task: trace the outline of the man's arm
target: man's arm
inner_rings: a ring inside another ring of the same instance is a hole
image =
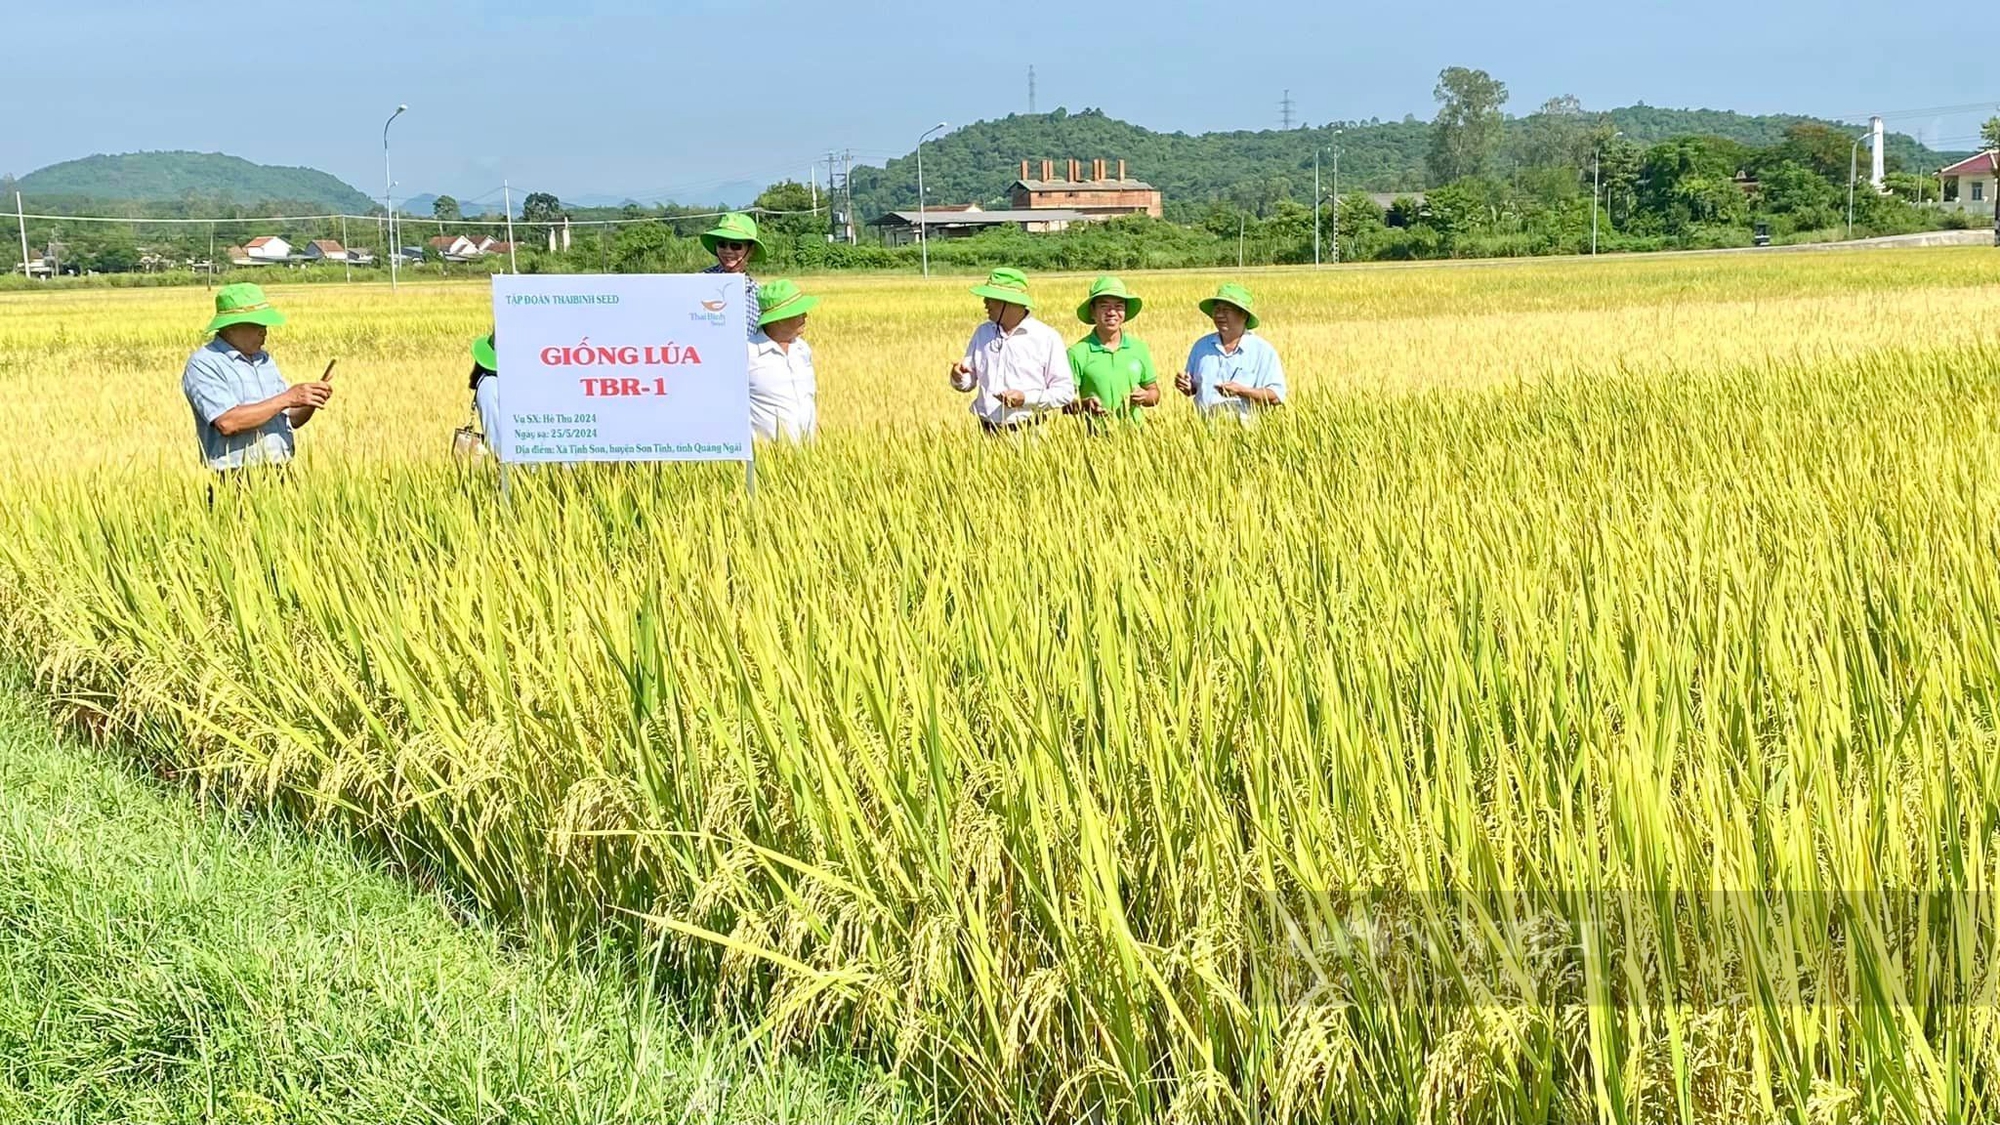
[[[1140,359],[1142,369],[1137,388],[1130,397],[1131,404],[1148,408],[1157,405],[1160,395],[1157,372],[1149,346],[1142,346],[1140,350]]]
[[[950,382],[954,390],[964,394],[975,390],[977,383],[973,363],[975,355],[980,349],[980,331],[976,329],[963,357],[951,365],[948,371]]]
[[[1045,359],[1041,387],[1023,391],[1023,404],[1037,410],[1051,410],[1063,408],[1076,399],[1075,380],[1070,367],[1067,351],[1051,328],[1050,333],[1053,340],[1049,356]]]
[[[1287,389],[1286,378],[1282,363],[1275,349],[1267,350],[1267,362],[1260,374],[1258,383],[1256,400],[1266,406],[1282,405],[1287,397]]]
[[[304,383],[289,388],[284,392],[261,401],[231,407],[213,418],[210,423],[221,435],[230,436],[257,429],[282,412],[286,414],[294,427],[302,426],[313,417],[318,407],[324,404],[330,396],[331,388],[322,383]]]

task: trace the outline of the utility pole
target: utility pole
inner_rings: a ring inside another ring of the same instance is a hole
[[[1334,206],[1331,219],[1332,235],[1330,246],[1332,262],[1337,265],[1340,261],[1339,232],[1339,214],[1340,192],[1339,186],[1340,168],[1340,144],[1341,130],[1336,129],[1333,153],[1333,194]]]
[[[348,240],[348,233],[347,216],[341,215],[341,243],[343,251],[343,260],[345,281],[351,283],[352,277],[351,271],[352,265],[352,250]]]
[[[2000,198],[1996,198],[1991,201],[1993,208],[1993,226],[1994,244],[1996,248],[2000,248]],[[2000,151],[1989,153],[1989,166],[1995,173],[1994,185],[1996,189],[2000,189]],[[1942,200],[1942,180],[1940,176],[1940,200]],[[2000,196],[2000,190],[1996,190],[1996,196]]]
[[[1600,141],[1593,146],[1593,187],[1591,237],[1591,253],[1594,257],[1598,252],[1598,223],[1599,199],[1601,188],[1601,151],[1605,141]],[[1622,131],[1613,131],[1609,139],[1614,141],[1623,136]],[[1608,200],[1605,207],[1608,211]]]
[[[1239,270],[1244,266],[1244,235],[1247,218],[1245,213],[1239,211]]]
[[[29,250],[25,227],[25,216],[21,193],[16,191],[17,223],[19,233],[22,258],[22,266],[24,279],[32,280],[33,276],[29,260]]]
[[[851,174],[853,154],[853,150],[848,149],[843,152],[843,177],[842,181],[843,223],[846,243],[852,245],[857,242],[857,233],[852,196]]]
[[[1031,64],[1028,69],[1028,114],[1033,115],[1037,114],[1036,104],[1037,100],[1036,79],[1035,67]]]
[[[1316,147],[1314,151],[1314,170],[1313,193],[1314,198],[1313,217],[1314,264],[1317,268],[1321,263],[1321,244],[1320,221],[1322,198],[1320,187],[1320,149]]]
[[[1294,104],[1289,89],[1285,89],[1281,102],[1281,126],[1283,130],[1290,131],[1293,126],[1293,112]]]
[[[508,181],[503,179],[503,207],[505,218],[507,239],[509,250],[510,272],[518,275],[518,267],[515,248],[515,241],[511,200],[511,191]]]

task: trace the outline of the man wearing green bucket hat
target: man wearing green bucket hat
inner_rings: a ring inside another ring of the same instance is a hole
[[[811,348],[802,336],[808,313],[820,303],[818,298],[805,295],[793,281],[779,278],[760,288],[756,330],[749,343],[750,416],[753,430],[760,438],[799,441],[811,437],[816,430],[816,376]]]
[[[265,346],[268,328],[285,324],[285,317],[273,307],[259,286],[239,283],[223,286],[214,297],[215,314],[206,328],[214,337],[190,357],[183,372],[183,390],[191,409],[204,463],[211,469],[227,472],[260,465],[283,464],[291,459],[295,445],[294,430],[305,425],[332,396],[330,379],[288,386]]]
[[[1094,326],[1093,331],[1068,349],[1067,358],[1077,385],[1077,398],[1066,410],[1087,415],[1094,430],[1105,417],[1141,424],[1140,409],[1156,405],[1159,398],[1156,369],[1148,345],[1124,330],[1127,323],[1139,315],[1144,302],[1115,277],[1099,277],[1076,312],[1080,321]]]
[[[1061,410],[1075,399],[1075,384],[1060,333],[1032,315],[1033,303],[1025,273],[1013,268],[994,269],[985,284],[972,287],[971,292],[984,299],[988,319],[974,333],[963,358],[952,365],[949,373],[953,388],[963,393],[976,392],[971,408],[988,434],[1016,433],[1042,422],[1048,412]]]
[[[1198,407],[1208,413],[1232,413],[1247,422],[1253,410],[1281,405],[1287,394],[1284,370],[1274,347],[1253,331],[1260,325],[1251,293],[1239,283],[1225,283],[1214,296],[1199,302],[1200,311],[1211,319],[1217,331],[1195,342],[1184,370],[1175,380],[1178,391],[1195,399]]]
[[[699,236],[703,247],[717,258],[716,264],[701,271],[707,274],[740,274],[743,279],[745,299],[747,334],[752,337],[756,336],[759,305],[758,283],[748,274],[748,266],[753,259],[761,255],[762,247],[756,222],[749,214],[733,212],[722,216],[717,225]]]

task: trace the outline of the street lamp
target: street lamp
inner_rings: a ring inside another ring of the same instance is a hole
[[[947,128],[947,123],[941,122],[923,133],[920,137],[916,147],[919,196],[919,227],[918,236],[920,242],[923,276],[928,279],[928,235],[922,160],[922,144],[933,135]]]
[[[1854,139],[1850,152],[1850,177],[1846,223],[1848,240],[1852,242],[1853,236],[1855,189],[1858,176],[1858,148],[1861,143],[1873,137],[1872,127],[1869,132],[1864,133]]]
[[[385,170],[385,204],[388,216],[389,249],[391,258],[392,293],[396,288],[399,251],[395,244],[396,236],[396,219],[393,201],[393,181],[390,170],[389,153],[389,129],[393,122],[409,108],[406,104],[400,104],[385,122],[383,130],[383,139]]]
[[[1598,252],[1598,215],[1601,178],[1601,156],[1602,144],[1594,147],[1593,154],[1593,183],[1591,241],[1591,253],[1594,257]],[[1615,140],[1623,136],[1622,131],[1614,131],[1611,139]]]

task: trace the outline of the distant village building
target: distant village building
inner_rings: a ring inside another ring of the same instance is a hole
[[[1123,215],[1144,214],[1159,219],[1163,214],[1161,193],[1149,184],[1127,178],[1126,162],[1118,160],[1114,179],[1110,161],[1093,160],[1087,180],[1081,160],[1068,160],[1068,179],[1054,180],[1054,161],[1041,161],[1041,179],[1030,179],[1030,161],[1021,161],[1019,178],[1009,188],[1011,208],[987,211],[974,204],[943,204],[893,211],[871,221],[889,245],[903,245],[925,235],[934,238],[966,237],[994,227],[1011,226],[1032,233],[1062,232],[1074,224],[1103,221]]]
[[[283,263],[289,260],[292,254],[292,246],[280,236],[261,236],[248,241],[242,248],[248,261],[240,264],[270,264]]]
[[[1001,226],[1012,226],[1031,233],[1062,231],[1072,224],[1098,221],[1099,217],[1068,209],[1011,210],[985,211],[974,205],[955,205],[946,207],[927,207],[921,213],[916,210],[893,211],[878,218],[870,224],[881,230],[886,245],[904,245],[916,240],[919,229],[927,229],[932,239],[964,237]]]
[[[1012,205],[1017,210],[1075,210],[1088,216],[1107,217],[1128,214],[1145,214],[1155,218],[1163,217],[1162,193],[1148,183],[1128,178],[1125,160],[1116,161],[1116,177],[1111,176],[1108,161],[1100,159],[1092,161],[1089,179],[1084,179],[1081,160],[1070,159],[1065,180],[1054,179],[1054,161],[1042,160],[1040,178],[1030,178],[1030,161],[1022,160],[1019,167],[1020,175],[1010,189]]]
[[[428,244],[433,252],[447,262],[468,262],[481,257],[510,252],[511,244],[493,239],[489,236],[443,235],[430,238]]]
[[[1942,202],[1936,205],[1943,209],[1990,216],[1993,212],[1996,186],[1995,161],[2000,154],[1990,151],[1981,153],[1938,171]]]
[[[305,260],[315,262],[338,262],[343,263],[351,261],[351,254],[338,240],[326,239],[309,241],[303,253]]]

